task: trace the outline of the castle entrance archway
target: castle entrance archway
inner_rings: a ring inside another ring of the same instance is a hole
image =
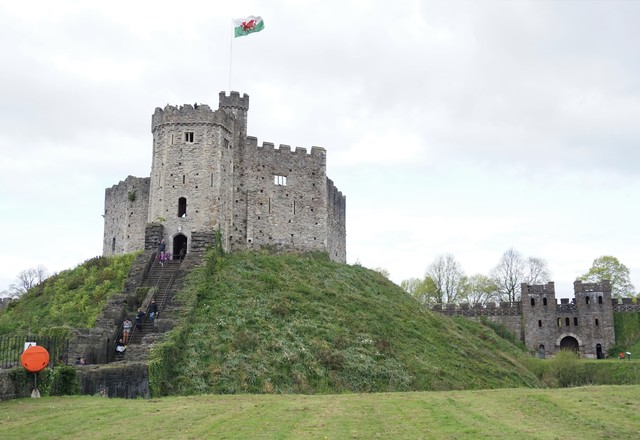
[[[183,259],[186,254],[187,250],[187,245],[188,241],[186,236],[183,234],[177,234],[173,239],[173,259]]]
[[[572,336],[566,336],[561,340],[560,345],[560,349],[563,350],[561,349],[571,350],[577,352],[579,351],[579,344],[577,340],[577,339]]]

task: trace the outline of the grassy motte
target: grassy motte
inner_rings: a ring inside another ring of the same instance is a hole
[[[492,329],[468,320],[453,320],[426,310],[400,288],[376,272],[357,265],[353,266],[332,262],[323,254],[294,255],[241,252],[221,257],[210,253],[204,266],[191,273],[187,286],[180,294],[185,313],[179,326],[170,333],[166,341],[153,347],[150,364],[150,380],[153,395],[217,393],[327,393],[530,387],[540,386],[539,379],[519,363],[521,349],[496,335]]]
[[[12,302],[0,312],[0,335],[37,335],[56,334],[65,329],[93,327],[109,296],[122,291],[133,261],[137,254],[108,257],[96,257],[86,261],[73,269],[63,271],[48,278],[39,285],[32,288],[17,301]]]

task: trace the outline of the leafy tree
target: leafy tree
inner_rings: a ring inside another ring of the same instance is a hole
[[[491,301],[498,299],[499,295],[498,288],[493,279],[485,275],[480,274],[476,274],[465,278],[464,282],[463,295],[464,299],[471,305],[484,305]]]
[[[48,276],[47,270],[44,266],[41,265],[21,271],[18,275],[16,282],[9,286],[9,294],[13,297],[18,297],[22,295],[32,288],[42,283]]]
[[[462,298],[464,285],[465,274],[461,266],[451,254],[447,254],[438,256],[431,265],[428,266],[425,275],[425,285],[426,293],[429,298],[429,302],[440,303],[453,303],[457,302]]]
[[[611,256],[601,256],[593,261],[592,266],[588,272],[578,278],[579,279],[586,282],[601,282],[608,279],[611,283],[612,295],[615,298],[634,297],[635,288],[630,280],[630,270],[615,257]]]
[[[534,257],[530,257],[526,259],[515,249],[511,248],[503,254],[498,265],[491,272],[491,278],[498,287],[501,300],[513,302],[518,300],[520,296],[520,288],[522,283],[533,284],[542,284],[548,282],[550,278],[550,273],[545,260]]]
[[[418,278],[412,278],[408,280],[403,280],[400,285],[405,291],[417,299],[420,303],[425,304],[434,303],[433,296],[432,294],[435,290],[435,286],[431,278],[426,277],[422,280]]]

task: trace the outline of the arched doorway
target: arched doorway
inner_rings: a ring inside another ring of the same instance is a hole
[[[560,345],[560,349],[564,349],[571,350],[577,352],[579,351],[579,344],[577,340],[577,339],[572,336],[566,336],[561,340]]]
[[[597,344],[596,347],[596,351],[597,359],[604,359],[604,355],[602,350],[602,346],[601,344]]]
[[[538,349],[538,357],[542,359],[546,358],[545,357],[545,346],[541,344]]]
[[[173,260],[178,259],[182,260],[186,254],[187,250],[187,237],[183,234],[177,234],[173,239]]]

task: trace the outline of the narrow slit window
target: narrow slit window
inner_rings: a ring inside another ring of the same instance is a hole
[[[178,201],[178,217],[186,217],[187,207],[187,201],[185,197],[180,197]]]
[[[185,132],[185,142],[189,143],[193,143],[194,141],[194,132]]]
[[[595,326],[599,326],[599,321],[597,317],[595,320]]]
[[[565,326],[569,327],[570,325],[570,318],[566,317],[565,320]]]
[[[538,320],[538,327],[542,327],[542,321],[540,320]]]
[[[547,304],[547,298],[545,298],[547,297],[543,298],[543,305],[546,306]]]
[[[116,242],[116,238],[114,237],[113,236],[111,248],[113,254],[114,253],[115,253]]]
[[[531,298],[530,301],[532,307],[535,306],[535,298]]]
[[[287,180],[286,176],[276,175],[274,175],[274,184],[280,186],[286,186],[287,184]]]
[[[573,321],[574,326],[578,326],[578,319],[579,318],[575,317],[574,316]]]

